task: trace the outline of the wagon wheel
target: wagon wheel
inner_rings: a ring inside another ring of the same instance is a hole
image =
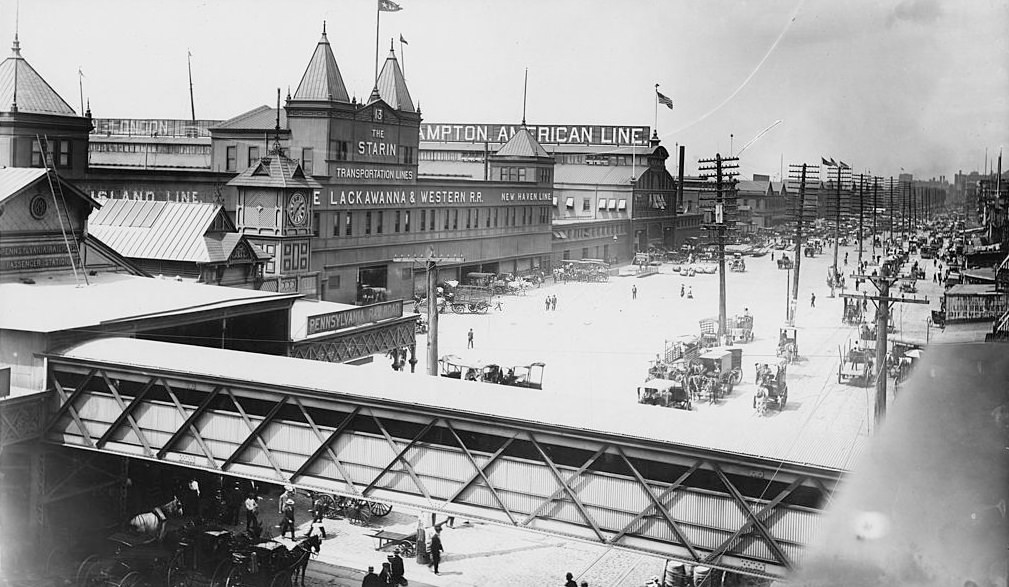
[[[370,502],[368,506],[371,514],[376,517],[383,517],[389,514],[392,509],[392,505],[380,502]]]
[[[223,587],[231,570],[232,562],[230,558],[226,558],[219,563],[218,563],[214,569],[210,579],[210,583],[209,587]]]
[[[739,384],[742,378],[741,371],[734,369],[731,373],[729,381],[731,385],[735,385]]]
[[[137,571],[132,571],[124,575],[117,583],[111,583],[117,587],[135,587],[141,584],[141,574]]]
[[[185,564],[185,551],[180,549],[173,555],[167,565],[166,574],[167,572],[167,583],[168,587],[173,587],[178,584],[183,584],[182,577],[183,579]]]
[[[461,314],[466,312],[466,304],[462,303],[453,303],[451,306],[452,312]]]
[[[490,304],[486,302],[482,302],[477,305],[477,311],[480,313],[487,313],[490,308]]]
[[[55,569],[60,563],[68,558],[68,553],[62,548],[58,547],[52,549],[47,556],[44,567],[44,574],[47,576],[53,576],[55,573]]]
[[[411,558],[416,556],[416,545],[414,541],[406,540],[400,543],[401,551],[402,556],[407,559]]]
[[[236,587],[242,584],[242,580],[243,570],[240,566],[232,566],[224,578],[222,583],[224,587]]]
[[[317,500],[318,504],[317,507],[321,508],[324,517],[330,519],[335,519],[339,514],[339,509],[337,502],[332,495],[326,494],[321,495]]]
[[[373,516],[370,508],[367,502],[360,502],[355,508],[355,515],[361,526],[369,526]]]
[[[97,574],[100,557],[97,555],[90,555],[81,562],[77,570],[75,584],[81,587],[87,587]]]

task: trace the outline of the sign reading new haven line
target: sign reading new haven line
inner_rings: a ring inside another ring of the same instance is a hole
[[[403,303],[401,299],[389,302],[379,303],[346,310],[342,310],[325,314],[309,316],[307,320],[307,336],[319,333],[340,330],[383,320],[402,317],[403,313]]]

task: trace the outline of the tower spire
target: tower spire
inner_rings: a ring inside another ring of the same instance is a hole
[[[18,38],[19,28],[19,8],[20,4],[19,1],[16,5],[16,12],[15,35],[12,47],[12,57],[16,60],[21,58],[20,51],[19,36]],[[11,112],[16,114],[18,110],[17,103],[18,77],[18,64],[15,60],[14,65],[14,77],[13,92]]]
[[[528,72],[528,68],[525,68],[525,73],[523,95],[523,99],[522,123],[523,128],[526,124],[526,106],[527,92]]]

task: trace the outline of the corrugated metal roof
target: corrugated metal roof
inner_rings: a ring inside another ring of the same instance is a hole
[[[200,263],[226,261],[233,249],[239,235],[225,246],[221,238],[216,236],[207,237],[207,231],[216,216],[223,212],[221,206],[210,203],[185,203],[164,201],[108,200],[101,209],[93,213],[89,219],[89,231],[106,244],[127,258],[168,260]]]
[[[211,127],[210,131],[217,130],[261,130],[266,131],[275,130],[277,123],[277,109],[264,105],[227,120],[215,126]],[[280,108],[280,126],[282,132],[287,132],[287,123],[286,110]]]
[[[323,100],[345,102],[349,102],[350,100],[336,61],[326,35],[324,31],[296,91],[294,96],[294,100]]]
[[[530,157],[540,157],[547,158],[551,157],[535,139],[529,131],[523,125],[508,142],[497,151],[496,156]]]
[[[45,168],[0,168],[0,203],[19,193],[46,175]]]
[[[12,112],[12,104],[16,101],[18,112],[25,112],[77,116],[75,112],[20,54],[19,41],[15,35],[11,56],[0,63],[0,111]],[[15,95],[15,76],[17,83],[17,95]]]
[[[260,160],[258,164],[250,167],[228,182],[228,185],[238,186],[284,188],[322,189],[321,185],[311,177],[306,175],[298,162],[284,156],[273,154]]]
[[[393,109],[409,112],[415,112],[415,108],[409,93],[404,76],[395,55],[394,51],[391,51],[381,71],[376,84],[381,99]]]
[[[647,166],[615,166],[593,165],[559,165],[554,165],[554,184],[577,184],[627,186],[647,170]]]
[[[773,434],[764,429],[755,433],[753,426],[712,426],[687,411],[656,409],[648,405],[595,398],[591,401],[564,393],[516,388],[503,395],[498,385],[367,369],[342,364],[128,338],[106,338],[86,342],[59,353],[65,357],[176,371],[181,373],[310,390],[319,390],[379,399],[420,408],[432,406],[442,410],[449,408],[457,413],[490,414],[503,419],[596,431],[654,442],[712,450],[766,460],[809,465],[841,471],[849,471],[864,446],[865,436],[840,435],[814,426],[780,429]]]

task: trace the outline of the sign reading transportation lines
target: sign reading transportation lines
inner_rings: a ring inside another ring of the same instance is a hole
[[[525,125],[540,144],[575,144],[601,146],[647,146],[651,127],[645,126],[558,125]],[[523,126],[511,124],[466,124],[450,123],[446,124],[422,123],[420,129],[420,140],[433,142],[506,143]]]
[[[335,331],[378,321],[401,317],[403,313],[403,303],[401,299],[393,301],[370,305],[318,315],[308,316],[307,321],[307,336],[323,332]]]

